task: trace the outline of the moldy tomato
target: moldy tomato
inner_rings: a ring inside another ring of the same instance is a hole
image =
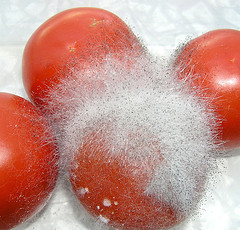
[[[59,13],[48,20],[39,27],[30,38],[25,48],[23,58],[23,81],[25,89],[31,100],[37,105],[46,109],[47,106],[42,99],[46,98],[49,91],[61,82],[61,79],[71,78],[73,70],[82,71],[83,69],[91,71],[91,67],[97,65],[109,55],[113,56],[119,60],[126,62],[126,59],[132,60],[133,58],[138,56],[145,50],[128,26],[117,16],[105,10],[96,8],[74,8]],[[83,83],[88,82],[90,86],[92,81],[87,78],[82,79]]]
[[[225,142],[224,147],[230,150],[240,146],[240,31],[228,29],[222,29],[209,32],[198,37],[192,40],[185,45],[177,56],[176,64],[180,71],[179,77],[186,80],[187,79],[194,90],[200,90],[201,97],[206,97],[212,102],[210,106],[214,108],[216,114],[221,120],[219,131],[221,134],[221,139]]]
[[[172,227],[182,221],[185,217],[181,216],[171,203],[169,204],[155,196],[146,192],[149,183],[154,175],[154,167],[162,163],[160,152],[158,158],[154,160],[150,157],[145,161],[141,159],[136,159],[136,155],[133,160],[127,156],[126,150],[122,149],[122,153],[118,152],[119,149],[108,149],[110,140],[104,136],[107,131],[99,129],[93,132],[85,137],[79,150],[75,155],[70,167],[70,179],[75,195],[88,212],[100,221],[117,229],[140,230],[145,230],[164,229]],[[137,138],[137,134],[133,134],[132,138],[127,139],[130,142],[134,142],[134,139]],[[155,145],[153,141],[150,145]]]
[[[23,222],[35,214],[45,204],[49,197],[55,186],[58,174],[58,157],[54,140],[50,131],[46,120],[38,110],[28,101],[20,97],[6,93],[0,93],[0,208],[0,230],[10,229]]]

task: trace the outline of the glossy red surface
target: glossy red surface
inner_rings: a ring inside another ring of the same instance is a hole
[[[55,186],[58,174],[58,157],[55,144],[46,120],[36,108],[28,101],[20,97],[6,93],[0,93],[0,230],[10,229],[31,217],[44,206]]]
[[[98,64],[108,55],[112,55],[118,59],[125,61],[126,57],[130,57],[137,56],[144,50],[142,46],[136,37],[125,23],[117,16],[103,9],[82,7],[66,10],[54,16],[41,25],[32,35],[25,48],[23,58],[23,80],[25,89],[30,98],[38,105],[44,103],[40,100],[46,97],[48,91],[58,84],[62,79],[69,78],[73,78],[73,72],[80,71],[84,69],[91,70],[92,67]],[[87,77],[82,81],[87,82],[88,86],[92,84]]]
[[[225,149],[232,149],[240,146],[240,31],[228,29],[222,29],[209,32],[199,37],[194,39],[188,43],[183,48],[178,55],[177,60],[177,64],[182,71],[179,77],[185,79],[187,77],[193,89],[200,89],[201,97],[206,97],[210,100],[216,114],[221,121],[219,129],[221,138],[225,143]]]

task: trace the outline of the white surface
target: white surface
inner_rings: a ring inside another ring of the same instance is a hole
[[[144,0],[74,0],[0,0],[0,91],[5,91],[26,97],[21,80],[21,61],[23,49],[28,39],[37,27],[54,14],[68,8],[84,6],[91,6],[103,8],[111,11],[121,17],[144,42],[145,44],[152,52],[161,56],[168,56],[180,43],[188,38],[199,35],[213,29],[224,28],[240,29],[240,1],[232,0]],[[240,187],[239,183],[240,171],[240,151],[238,151],[236,156],[227,158],[225,163],[226,167],[221,176],[220,180],[210,192],[200,212],[201,213],[177,229],[184,230],[240,230]],[[99,230],[99,226],[91,225],[89,221],[83,221],[81,212],[77,211],[74,206],[75,201],[71,194],[60,187],[55,192],[47,207],[42,211],[40,216],[27,226],[21,226],[17,229],[36,230],[73,230],[77,229],[84,230],[95,229]]]

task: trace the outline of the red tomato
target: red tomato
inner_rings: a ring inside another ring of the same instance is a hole
[[[150,230],[169,227],[177,224],[184,219],[171,205],[166,203],[153,195],[147,194],[146,189],[154,174],[153,168],[162,163],[161,155],[159,152],[159,160],[148,158],[147,162],[136,159],[136,155],[133,159],[126,157],[127,153],[123,153],[115,152],[107,147],[109,140],[105,138],[105,131],[100,130],[93,132],[85,137],[83,141],[83,145],[79,148],[79,152],[75,155],[70,168],[70,179],[76,196],[86,209],[91,214],[104,223],[119,229],[129,229]],[[138,134],[133,134],[128,140],[133,142]],[[119,156],[124,156],[123,159]],[[153,145],[156,143],[150,143]]]
[[[32,216],[45,204],[54,188],[58,174],[58,167],[57,163],[58,159],[56,149],[52,135],[48,127],[48,123],[38,110],[28,101],[20,97],[6,93],[0,93],[0,181],[0,230],[9,229],[23,222]]]
[[[181,73],[179,77],[189,81],[193,89],[200,89],[200,93],[202,97],[207,97],[211,101],[211,105],[214,109],[216,114],[221,120],[219,130],[221,138],[225,143],[225,149],[232,149],[240,146],[240,31],[228,29],[222,29],[209,32],[187,43],[180,52],[177,57],[177,66],[180,67]]]
[[[72,72],[87,69],[91,70],[92,67],[100,63],[108,55],[112,55],[116,58],[125,62],[138,56],[144,49],[136,37],[126,24],[119,18],[115,15],[105,10],[96,8],[74,8],[59,13],[48,20],[39,27],[31,37],[25,48],[23,58],[23,81],[25,89],[31,100],[40,106],[44,103],[41,99],[45,98],[49,91],[61,82],[61,79],[73,78]],[[88,86],[96,79],[90,78],[86,75],[82,82]]]

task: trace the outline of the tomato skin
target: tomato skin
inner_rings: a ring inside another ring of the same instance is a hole
[[[0,182],[0,230],[9,229],[14,227],[31,217],[44,206],[55,186],[58,175],[58,157],[55,144],[50,131],[46,120],[38,110],[28,101],[20,97],[7,93],[0,93]]]
[[[221,120],[219,131],[221,135],[220,139],[224,141],[224,148],[229,150],[240,147],[240,31],[228,29],[217,30],[211,31],[192,40],[186,44],[177,56],[176,64],[181,71],[179,78],[186,80],[186,75],[192,88],[200,90],[201,97],[206,97],[213,101],[211,101],[211,105],[214,109],[216,114]],[[191,76],[196,76],[193,78],[189,77]]]
[[[134,56],[138,56],[144,49],[136,37],[126,24],[119,18],[115,15],[105,10],[94,8],[75,8],[64,11],[54,16],[41,25],[34,33],[29,40],[25,48],[23,58],[23,81],[25,89],[30,98],[33,102],[41,107],[41,103],[45,103],[41,99],[46,97],[48,91],[58,84],[62,78],[72,77],[73,68],[76,70],[89,69],[99,63],[109,54],[113,55],[120,60],[125,60],[127,55]],[[86,77],[84,80],[89,81]]]

